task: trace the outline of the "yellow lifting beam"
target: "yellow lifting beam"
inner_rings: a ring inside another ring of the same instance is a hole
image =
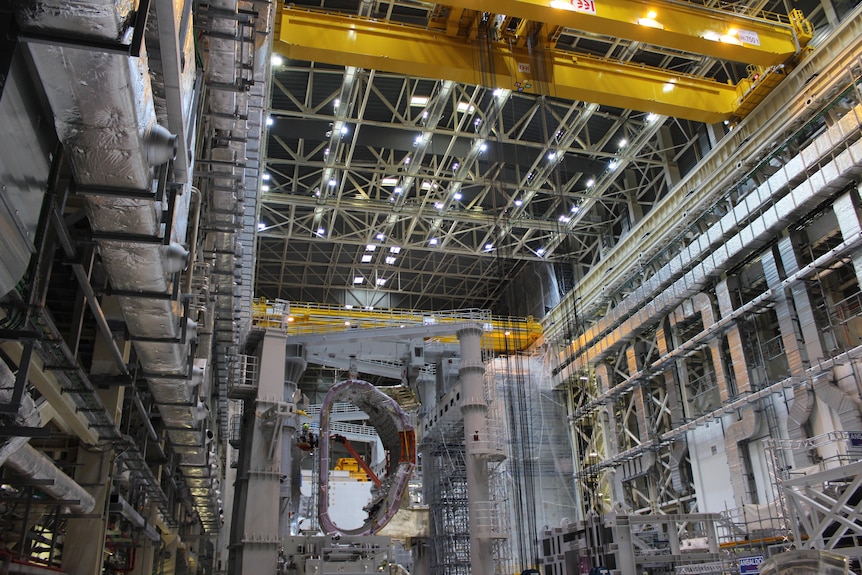
[[[550,50],[537,52],[495,43],[489,51],[465,39],[449,37],[444,33],[396,24],[285,7],[281,12],[281,23],[273,50],[288,58],[387,71],[412,76],[451,80],[468,84],[530,92],[689,119],[706,123],[715,123],[732,117],[739,103],[736,86],[655,68],[619,63],[589,56]]]
[[[273,328],[285,330],[288,336],[335,333],[356,329],[373,329],[412,326],[449,324],[456,325],[468,322],[477,322],[483,324],[482,346],[500,353],[510,353],[527,350],[542,337],[542,325],[533,318],[490,316],[477,320],[474,313],[463,313],[458,311],[426,312],[407,310],[369,310],[326,305],[259,298],[252,303],[252,322],[255,327],[261,329]],[[445,343],[458,343],[454,333],[450,336],[435,336],[433,340]]]
[[[506,15],[607,36],[627,39],[717,58],[764,66],[783,64],[798,54],[811,38],[811,27],[807,21],[795,14],[787,16],[772,14],[773,19],[757,18],[685,2],[626,0],[447,0],[446,4],[453,10],[470,9]]]

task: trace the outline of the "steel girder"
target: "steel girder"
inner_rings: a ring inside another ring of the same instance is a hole
[[[632,0],[602,0],[598,2],[569,0],[553,4],[545,0],[450,0],[446,2],[456,14],[460,8],[513,16],[533,22],[543,22],[588,33],[621,38],[708,56],[714,58],[767,66],[782,64],[797,54],[811,38],[810,27],[803,21],[792,21],[786,16],[765,14],[763,19],[689,3],[677,2],[654,2],[649,4]]]
[[[645,66],[634,66],[587,55],[550,50],[531,50],[498,43],[473,43],[421,28],[290,8],[282,10],[280,32],[273,49],[288,58],[452,80],[457,82],[494,88],[529,91],[575,101],[599,102],[606,105],[713,123],[730,118],[740,102],[736,87],[709,79]]]

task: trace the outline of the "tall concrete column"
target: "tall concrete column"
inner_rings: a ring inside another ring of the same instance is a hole
[[[852,240],[862,235],[862,223],[860,223],[860,191],[844,193],[834,201],[833,207],[839,226],[844,241]],[[862,288],[862,250],[858,249],[853,251],[850,255],[856,276],[858,285]]]
[[[487,412],[488,408],[484,390],[484,375],[485,369],[481,356],[481,328],[477,325],[457,331],[461,352],[461,365],[459,371],[462,391],[461,410],[464,421],[466,467],[469,507],[470,545],[472,573],[494,573],[491,550],[491,527],[488,514],[490,510],[490,495],[487,459],[487,450],[481,447],[488,444]]]
[[[111,490],[111,476],[114,466],[115,452],[111,450],[89,449],[83,445],[78,454],[75,479],[79,484],[87,486],[87,490],[95,497],[95,506],[92,513],[99,516],[91,518],[74,518],[67,521],[62,560],[62,570],[70,575],[100,575],[102,570],[107,524],[106,509]],[[100,334],[95,343],[91,374],[108,375],[117,375],[119,371],[108,345]],[[121,387],[114,387],[104,390],[97,390],[98,394],[115,424],[120,425],[125,388]],[[111,305],[112,299],[106,299],[102,306],[106,314],[119,313],[118,309]],[[128,342],[117,342],[125,361],[128,361],[130,346]]]
[[[154,566],[155,554],[159,547],[159,542],[154,542],[144,537],[143,540],[137,550],[136,557],[135,566],[130,575],[152,575]],[[157,508],[154,503],[149,503],[146,508],[143,514],[150,525],[156,525]]]

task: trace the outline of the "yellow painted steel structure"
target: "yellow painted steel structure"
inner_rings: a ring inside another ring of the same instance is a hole
[[[335,333],[356,329],[391,328],[422,325],[459,324],[467,322],[481,323],[484,330],[482,341],[483,347],[501,353],[512,353],[526,350],[540,339],[542,334],[541,324],[530,317],[525,318],[493,316],[486,310],[461,310],[434,312],[425,312],[406,310],[370,310],[318,304],[289,302],[282,300],[268,300],[261,298],[253,303],[252,324],[259,328],[274,328],[286,330],[288,336],[297,335]],[[450,336],[428,338],[445,343],[458,343],[454,333]]]
[[[627,39],[717,58],[764,66],[783,64],[796,55],[812,38],[812,27],[800,14],[791,16],[767,13],[758,18],[686,2],[621,0],[446,0],[451,14],[459,16],[464,9],[501,14],[534,22],[542,22],[590,33]]]
[[[285,7],[281,13],[274,50],[288,58],[381,70],[407,75],[451,80],[467,84],[532,92],[573,100],[590,102],[710,123],[714,123],[741,115],[743,96],[736,86],[650,67],[626,64],[589,56],[553,50],[530,50],[493,42],[488,49],[480,49],[480,44],[461,37],[452,37],[443,32],[391,23]]]

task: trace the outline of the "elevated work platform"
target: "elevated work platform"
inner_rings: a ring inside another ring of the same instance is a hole
[[[542,334],[541,325],[531,317],[524,318],[493,316],[486,310],[471,309],[435,312],[419,312],[407,310],[369,310],[316,304],[289,302],[282,300],[268,300],[261,298],[253,303],[253,325],[258,328],[275,328],[287,330],[288,336],[341,333],[357,329],[400,328],[477,322],[483,326],[482,346],[496,352],[509,353],[525,350],[538,341]],[[434,341],[456,344],[458,340],[454,333],[446,336],[434,336]]]

